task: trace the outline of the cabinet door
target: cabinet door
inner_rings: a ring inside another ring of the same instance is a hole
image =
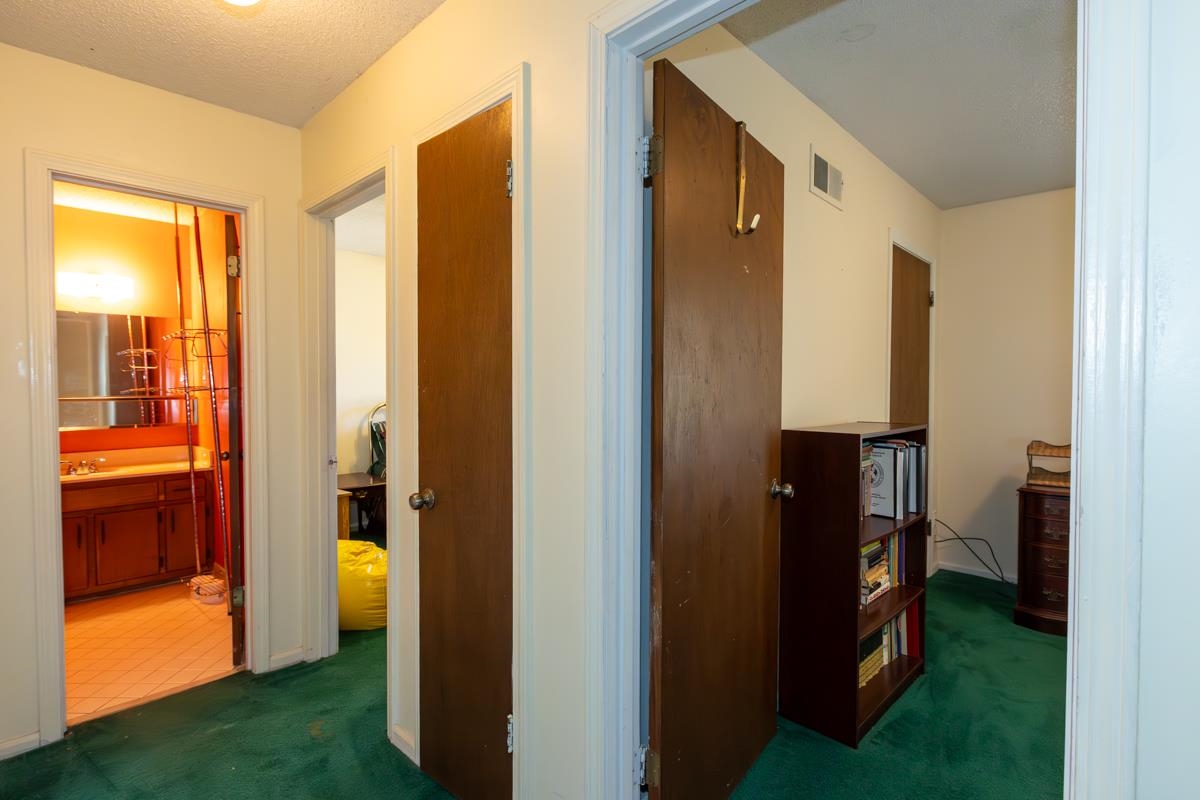
[[[69,597],[85,592],[89,587],[89,571],[88,546],[90,535],[89,519],[87,515],[65,515],[62,523],[63,549],[64,594]]]
[[[157,575],[160,570],[160,547],[158,511],[155,507],[98,514],[94,518],[96,541],[96,580],[99,585],[112,584]]]
[[[196,544],[194,535],[196,521],[200,527],[199,551],[202,566],[207,560],[206,514],[208,509],[203,501],[198,501],[194,516],[191,503],[176,503],[165,506],[163,523],[165,536],[165,547],[166,571],[196,570]]]

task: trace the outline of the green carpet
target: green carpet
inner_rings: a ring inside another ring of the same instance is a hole
[[[866,736],[856,751],[781,719],[778,733],[734,793],[738,800],[776,798],[926,800],[1037,800],[1062,797],[1066,639],[1029,630],[1011,623],[1015,589],[990,580],[942,571],[929,580],[927,602],[927,669]]]
[[[0,763],[0,799],[30,798],[236,800],[243,798],[330,798],[416,800],[449,796],[394,749],[385,736],[385,632],[343,633],[338,656],[260,676],[243,674],[76,727],[64,741]],[[782,720],[778,734],[734,794],[736,798],[808,798],[830,800],[878,796],[890,800],[1021,800],[1061,797],[1065,641],[1011,624],[1012,589],[991,581],[944,572],[931,578],[928,594],[928,670],[893,707],[855,751]]]

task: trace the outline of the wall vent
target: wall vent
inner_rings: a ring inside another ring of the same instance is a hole
[[[816,152],[815,146],[810,146],[810,191],[836,207],[842,209],[843,188],[844,184],[842,171],[830,163],[827,158]]]

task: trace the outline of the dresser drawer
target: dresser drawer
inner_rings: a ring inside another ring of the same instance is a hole
[[[1026,514],[1047,518],[1069,519],[1070,505],[1069,497],[1038,494],[1027,494],[1025,498],[1025,510]]]
[[[64,488],[62,492],[62,511],[65,513],[95,509],[126,506],[158,502],[158,481],[145,482],[78,488]]]
[[[164,481],[164,498],[169,500],[191,499],[191,478],[172,478]],[[204,498],[206,490],[205,478],[201,475],[197,475],[195,481],[196,493],[199,498]]]
[[[1020,579],[1023,605],[1063,614],[1067,613],[1068,578],[1039,572],[1031,572],[1021,575]]]
[[[1025,546],[1025,560],[1024,569],[1056,576],[1068,576],[1069,552],[1066,548],[1028,542]]]
[[[1038,517],[1026,516],[1025,521],[1026,538],[1030,541],[1065,547],[1069,546],[1069,521],[1065,519],[1047,519]]]

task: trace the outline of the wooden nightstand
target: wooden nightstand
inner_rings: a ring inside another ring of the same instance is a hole
[[[1052,634],[1065,635],[1067,627],[1070,492],[1068,488],[1027,484],[1019,488],[1019,533],[1018,596],[1013,622],[1030,628]]]

